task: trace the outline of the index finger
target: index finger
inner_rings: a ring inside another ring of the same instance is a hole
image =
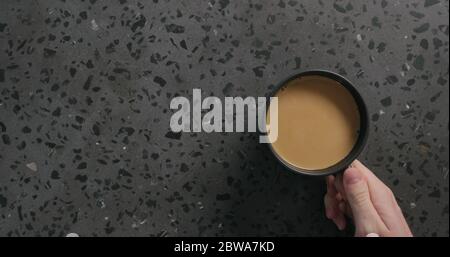
[[[327,193],[335,197],[337,193],[337,191],[335,187],[334,180],[335,182],[335,177],[332,175],[326,177],[327,191]]]

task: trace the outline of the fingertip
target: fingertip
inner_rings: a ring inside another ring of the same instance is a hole
[[[334,176],[332,175],[330,175],[326,177],[328,182],[331,183],[334,181]]]
[[[326,211],[325,211],[327,219],[331,219],[331,214],[330,216],[329,211],[327,208]]]
[[[327,191],[330,195],[335,196],[335,194],[337,193],[336,190],[334,183],[335,185],[335,177],[334,176],[330,176],[326,177],[326,179]]]
[[[352,167],[356,167],[357,165],[361,165],[362,164],[359,160],[355,159],[351,164]]]
[[[346,226],[345,221],[346,220],[343,220],[339,223],[338,228],[341,232],[342,231],[344,230]]]
[[[358,169],[354,168],[349,168],[344,172],[343,181],[345,185],[350,185],[355,184],[359,182],[364,178],[360,171]]]
[[[326,179],[326,183],[328,187],[332,186],[334,182],[334,177],[330,175],[331,176],[327,176]]]
[[[334,220],[335,223],[337,227],[340,231],[344,230],[346,226],[346,221],[344,216],[341,212],[341,214],[337,216]]]
[[[326,211],[326,216],[328,219],[332,219],[336,218],[336,214],[334,210],[332,209],[334,208],[327,208]]]

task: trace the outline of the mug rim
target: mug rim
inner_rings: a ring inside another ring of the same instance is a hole
[[[290,171],[296,174],[299,174],[311,176],[325,176],[339,173],[344,171],[362,152],[367,142],[369,134],[369,116],[366,104],[362,96],[352,83],[345,77],[337,73],[322,69],[310,69],[312,70],[307,70],[297,73],[292,74],[285,79],[278,83],[274,90],[270,93],[269,97],[274,97],[279,90],[289,82],[300,77],[316,75],[331,79],[339,83],[346,88],[346,89],[352,96],[356,103],[360,117],[360,123],[359,134],[356,142],[349,154],[337,163],[329,167],[323,169],[313,170],[303,169],[293,165],[285,160],[276,152],[271,143],[268,143],[268,146],[278,161]],[[266,110],[268,112],[270,105],[270,100]]]

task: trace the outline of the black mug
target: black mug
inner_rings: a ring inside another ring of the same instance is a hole
[[[301,77],[314,75],[328,78],[338,82],[348,90],[348,91],[353,97],[355,101],[359,112],[360,120],[360,128],[356,142],[349,154],[339,162],[327,168],[318,170],[309,170],[300,168],[293,165],[284,160],[274,149],[271,143],[267,144],[272,152],[281,163],[291,171],[297,174],[300,174],[314,176],[325,176],[342,172],[357,158],[364,148],[368,138],[369,130],[369,117],[366,105],[362,97],[358,91],[349,80],[338,74],[330,71],[322,70],[310,70],[292,75],[280,83],[270,95],[273,96],[290,81]],[[268,111],[270,104],[267,108]]]

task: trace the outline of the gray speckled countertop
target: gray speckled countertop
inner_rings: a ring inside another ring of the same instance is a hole
[[[0,236],[63,236],[70,232],[85,236],[103,235],[126,236],[210,236],[255,235],[328,236],[351,235],[351,230],[341,234],[325,217],[322,202],[325,187],[322,180],[287,173],[253,133],[212,134],[200,133],[168,134],[170,115],[169,102],[174,95],[189,95],[194,87],[202,88],[204,95],[263,96],[279,81],[296,72],[313,68],[329,69],[344,75],[356,84],[369,105],[372,124],[369,142],[360,159],[393,189],[414,233],[421,236],[449,236],[449,230],[449,22],[449,2],[444,0],[406,1],[298,1],[294,0],[142,1],[123,0],[103,1],[15,1],[1,0],[0,8]]]

